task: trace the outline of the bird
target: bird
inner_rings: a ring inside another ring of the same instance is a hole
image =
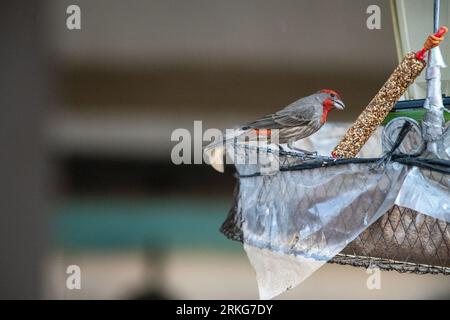
[[[336,91],[329,89],[322,89],[313,94],[299,99],[280,110],[234,128],[232,134],[213,142],[205,147],[204,151],[210,165],[219,172],[224,172],[223,158],[225,154],[225,149],[227,142],[233,141],[235,137],[244,136],[251,141],[256,141],[260,135],[271,135],[272,131],[277,132],[278,144],[286,144],[291,149],[298,150],[305,153],[309,152],[297,148],[292,144],[311,135],[320,129],[326,121],[329,112],[335,109],[344,110],[345,106],[340,96]]]

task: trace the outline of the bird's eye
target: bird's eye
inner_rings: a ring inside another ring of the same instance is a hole
[[[331,97],[334,98],[335,96],[335,94],[331,94]]]

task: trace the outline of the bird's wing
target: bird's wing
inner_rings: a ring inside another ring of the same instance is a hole
[[[316,110],[315,106],[311,104],[301,104],[298,101],[275,113],[267,115],[261,118],[254,121],[248,123],[243,126],[242,129],[279,129],[289,127],[308,126],[310,122],[315,120]]]

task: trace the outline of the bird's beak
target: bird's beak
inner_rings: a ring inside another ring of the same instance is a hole
[[[334,100],[334,107],[340,110],[346,109],[345,108],[345,104],[340,100]]]

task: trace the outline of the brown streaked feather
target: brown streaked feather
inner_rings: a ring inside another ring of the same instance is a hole
[[[272,114],[267,115],[254,121],[250,122],[243,126],[243,128],[250,127],[248,128],[269,129],[279,129],[287,127],[309,126],[317,117],[319,120],[323,112],[323,108],[320,101],[316,99],[315,95],[306,97],[302,98],[292,103],[286,107]]]
[[[259,129],[279,129],[278,135],[279,143],[286,143],[290,140],[300,140],[310,135],[319,130],[322,125],[320,119],[323,113],[323,107],[320,101],[316,98],[315,94],[298,100],[283,109],[246,124],[240,128],[244,130]]]

